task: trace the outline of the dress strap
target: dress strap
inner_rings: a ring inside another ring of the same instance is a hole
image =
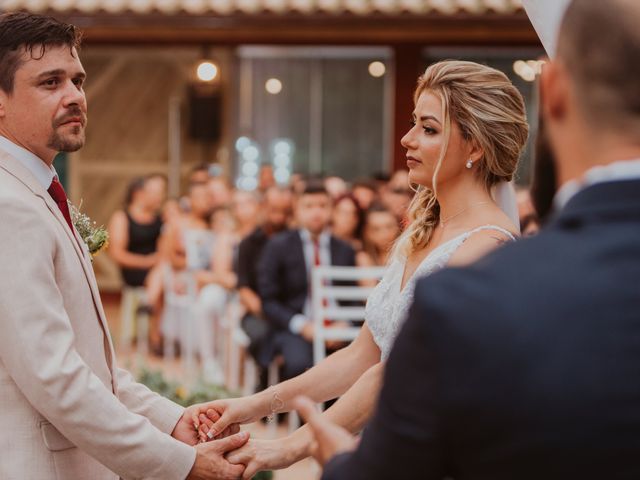
[[[517,238],[509,231],[499,226],[495,225],[485,225],[476,228],[468,232],[467,231],[466,239],[475,233],[480,231],[491,230],[497,231],[503,234],[508,237],[514,242]]]

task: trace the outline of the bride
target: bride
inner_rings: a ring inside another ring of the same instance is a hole
[[[200,428],[211,437],[232,426],[254,422],[263,417],[292,410],[291,401],[302,393],[318,403],[339,397],[338,401],[324,413],[329,419],[354,433],[360,431],[372,414],[380,387],[384,365],[396,336],[412,302],[415,283],[419,277],[431,274],[446,266],[463,265],[475,261],[502,243],[514,240],[517,232],[514,198],[502,201],[497,198],[512,179],[528,133],[523,97],[503,73],[483,65],[461,61],[444,61],[430,66],[419,80],[414,98],[415,106],[410,129],[400,142],[406,150],[410,182],[418,187],[409,214],[411,222],[398,241],[385,274],[367,302],[365,322],[357,339],[349,346],[335,353],[302,375],[247,397],[214,401],[206,404],[214,424],[209,432],[205,423]],[[252,478],[259,470],[284,468],[310,455],[313,438],[307,427],[303,426],[285,438],[274,440],[251,440],[243,447],[227,455],[229,462],[246,464],[244,478]]]

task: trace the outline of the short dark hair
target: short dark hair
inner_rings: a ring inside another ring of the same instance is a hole
[[[586,116],[596,122],[599,127],[606,125],[619,131],[627,131],[639,138],[640,134],[640,52],[640,30],[637,25],[640,20],[640,3],[636,0],[574,0],[567,9],[560,31],[558,46],[558,58],[565,63],[576,86],[578,98]]]
[[[74,25],[63,23],[51,17],[23,12],[0,14],[0,89],[9,94],[13,93],[15,75],[21,64],[21,59],[24,52],[28,52],[32,58],[40,58],[45,54],[47,47],[67,45],[70,49],[79,49],[81,42],[81,31]]]
[[[310,181],[306,185],[302,195],[306,195],[323,194],[329,196],[329,194],[323,183],[318,181]]]

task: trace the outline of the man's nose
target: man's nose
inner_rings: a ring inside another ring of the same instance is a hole
[[[66,86],[64,94],[63,103],[64,107],[78,106],[82,108],[83,110],[86,105],[86,99],[84,91],[76,85],[71,81],[69,81]]]

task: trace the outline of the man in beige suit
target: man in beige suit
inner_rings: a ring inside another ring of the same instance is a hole
[[[38,480],[177,479],[232,479],[241,476],[245,467],[232,466],[223,458],[224,453],[247,442],[246,433],[196,446],[198,438],[192,417],[201,407],[197,406],[186,410],[153,393],[117,367],[108,328],[86,247],[71,224],[65,193],[51,164],[57,152],[77,151],[83,145],[86,120],[86,102],[83,87],[85,74],[77,54],[79,34],[75,27],[45,17],[23,13],[0,15],[0,478],[4,480],[31,479]]]

